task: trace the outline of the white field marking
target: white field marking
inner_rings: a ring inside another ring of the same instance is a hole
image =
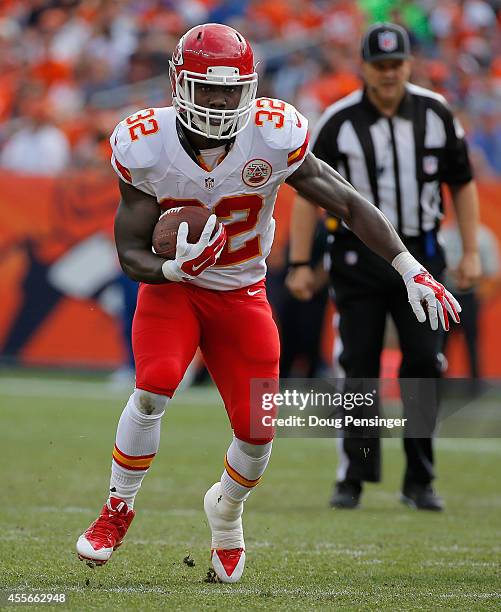
[[[28,540],[32,541],[41,542],[53,541],[54,538],[37,536],[27,532],[23,531],[17,531],[13,532],[7,532],[3,534],[0,534],[0,541],[11,541]]]
[[[481,546],[476,547],[472,546],[463,546],[454,545],[450,546],[437,546],[431,547],[431,551],[435,552],[444,553],[462,553],[460,554],[469,553],[480,553],[485,552],[485,547]],[[501,552],[501,546],[489,546],[489,553],[497,553]]]
[[[84,507],[68,506],[64,507],[50,506],[23,506],[23,510],[27,510],[39,513],[66,513],[70,514],[77,513],[90,513],[97,512],[98,507]],[[203,509],[197,510],[190,508],[182,509],[184,508],[166,508],[165,510],[151,509],[141,509],[141,515],[156,515],[179,516],[183,517],[204,515]]]
[[[151,539],[128,536],[126,541],[128,545],[133,546],[167,547],[171,549],[178,549],[184,554],[191,548],[195,548],[200,545],[200,541],[198,537],[190,539],[176,539],[175,535],[167,538],[160,538],[156,537]],[[20,541],[27,540],[40,543],[54,541],[53,536],[40,536],[25,530],[21,531],[15,530],[9,530],[0,535],[0,542]],[[299,547],[283,548],[284,552],[300,551],[302,555],[315,556],[326,555],[326,551],[315,550]],[[270,548],[271,543],[255,543],[248,539],[248,548],[254,551]],[[362,555],[349,553],[354,552],[347,549],[338,551],[328,551],[332,554],[348,557],[357,558]],[[364,565],[373,564],[380,564],[384,562],[379,559],[359,559],[359,563]]]
[[[253,541],[252,539],[248,538],[246,538],[252,547],[253,548],[270,548],[276,546],[276,543],[268,541],[263,541],[257,540]]]
[[[163,539],[157,538],[149,539],[135,538],[131,536],[128,536],[126,541],[128,545],[137,546],[146,546],[154,548],[159,546],[169,548],[174,552],[174,549],[178,550],[180,555],[185,556],[192,549],[196,551],[200,545],[200,538],[194,537],[191,539],[175,539],[171,537]],[[208,552],[210,540],[209,536],[206,545],[207,552]]]
[[[339,546],[334,543],[323,542],[315,545],[314,549],[311,549],[311,545],[305,552],[313,550],[319,552],[326,552],[326,551],[353,557],[359,557],[365,555],[371,555],[380,550],[378,546],[372,544],[368,544],[364,546],[351,549]],[[473,546],[471,547],[454,545],[452,546],[438,546],[432,547],[431,551],[451,553],[481,553],[485,551],[485,547],[479,546],[477,547]],[[501,552],[501,546],[489,546],[489,553]],[[493,565],[499,565],[499,562],[492,562]],[[297,550],[302,550],[300,546],[296,546]],[[465,561],[465,566],[469,563]],[[428,563],[434,563],[432,560]]]
[[[468,567],[499,567],[501,563],[494,561],[484,561],[458,560],[454,561],[436,560],[431,560],[429,561],[422,562],[422,565],[427,566],[434,566],[457,567],[465,566]]]
[[[195,549],[200,543],[198,538],[194,538],[188,541],[186,538],[181,539],[165,538],[166,539],[155,538],[150,540],[146,539],[127,537],[126,542],[128,546],[146,546],[154,548],[165,547],[172,550],[177,549],[180,555],[185,555],[191,549]],[[54,536],[43,537],[24,532],[7,533],[0,535],[0,542],[18,542],[27,541],[41,543],[54,542]],[[209,549],[210,537],[207,543],[207,550]],[[75,534],[75,539],[77,538],[79,534]]]
[[[292,547],[283,549],[291,552],[295,550],[300,552],[302,556],[341,556],[344,558],[348,558],[359,561],[359,562],[364,564],[377,563],[382,563],[383,561],[376,558],[366,559],[362,558],[370,554],[368,553],[350,549],[336,550],[322,550],[299,547],[295,548]],[[391,559],[388,563],[394,563]],[[254,548],[252,545],[250,548]]]
[[[363,557],[370,556],[374,553],[367,551],[347,548],[334,549],[336,548],[326,549],[320,549],[316,547],[312,549],[310,548],[304,548],[298,547],[297,550],[300,550],[302,555],[314,555],[318,556],[325,555],[330,555],[341,556],[345,558],[358,559]]]
[[[174,539],[174,537],[146,539],[136,538],[128,536],[126,540],[128,547],[141,546],[147,546],[156,549],[160,547],[168,548],[171,552],[178,551],[180,555],[185,555],[191,549],[193,550],[199,547],[200,542],[199,538],[185,539]],[[0,534],[0,542],[34,542],[41,543],[54,542],[54,535],[45,537],[35,535],[23,531],[10,533]],[[209,550],[210,536],[207,542],[207,550]],[[75,541],[79,534],[74,534]]]
[[[83,513],[90,512],[93,510],[90,508],[79,507],[73,506],[60,507],[54,506],[32,506],[29,508],[37,513],[49,512],[66,513],[70,514],[75,513]]]
[[[211,587],[204,587],[196,589],[191,585],[185,589],[170,589],[158,586],[118,587],[107,588],[103,587],[95,588],[90,587],[64,586],[64,592],[88,593],[145,594],[149,593],[167,596],[180,595],[218,597],[222,595],[229,595],[238,596],[242,595],[261,596],[268,596],[325,597],[344,596],[368,597],[375,595],[374,591],[355,589],[330,590],[299,588],[266,588],[234,586],[230,587],[218,584]],[[403,593],[404,597],[411,594],[413,598],[425,596],[444,599],[487,600],[492,599],[496,600],[501,598],[501,593],[497,592],[487,593],[466,593],[462,592],[440,593],[429,591],[414,591],[410,593]],[[9,587],[9,591],[25,591],[27,587],[26,582],[20,585]],[[31,592],[41,592],[48,587],[36,588],[30,587]],[[384,589],[379,588],[379,593]]]
[[[59,379],[52,379],[13,377],[0,377],[0,396],[15,397],[54,397],[92,399],[103,401],[114,401],[127,398],[133,390],[115,390],[108,381],[75,381]],[[190,388],[185,390],[180,390],[174,397],[172,401],[178,404],[217,404],[222,402],[217,390],[212,388]]]
[[[472,499],[463,495],[448,494],[447,499],[451,504],[455,503],[460,504],[464,507],[470,507],[490,509],[501,507],[501,495],[491,493],[491,495],[480,498]]]
[[[301,556],[322,556],[326,557],[331,556],[341,556],[345,559],[349,558],[356,561],[361,565],[374,565],[378,564],[393,565],[398,562],[395,560],[383,560],[375,557],[369,558],[361,558],[370,554],[367,552],[363,552],[356,550],[347,549],[333,550],[324,550],[296,547],[296,550],[301,552]],[[251,544],[250,548],[254,548]],[[334,571],[333,573],[338,573]]]
[[[367,544],[360,546],[356,549],[347,549],[338,544],[330,542],[319,542],[315,547],[316,549],[321,550],[334,550],[342,552],[343,554],[348,551],[357,551],[364,554],[379,548],[374,544]]]
[[[116,587],[101,587],[94,589],[90,587],[85,588],[73,586],[75,587],[64,586],[63,592],[71,592],[86,593],[93,592],[97,594],[104,593],[110,593],[141,594],[154,593],[166,596],[173,595],[185,595],[194,596],[198,595],[218,597],[222,594],[227,595],[242,595],[265,596],[293,595],[307,597],[326,597],[352,595],[369,595],[372,593],[349,589],[337,590],[309,589],[297,588],[266,588],[234,586],[230,587],[217,584],[212,587],[204,587],[196,589],[190,586],[185,589],[171,589],[158,586]],[[15,586],[9,587],[9,591],[25,591],[27,587],[24,582],[20,587]],[[45,590],[43,589],[30,587],[30,591],[35,592]]]
[[[360,564],[379,564],[384,562],[379,559],[359,559],[363,556],[372,554],[371,550],[378,547],[369,544],[363,549],[352,549],[340,547],[326,543],[319,543],[312,549],[310,545],[305,547],[294,545],[288,550],[299,550],[304,555],[320,555],[331,554],[360,560]],[[149,539],[129,537],[126,542],[134,545],[163,546],[178,547],[182,545],[195,545],[198,540],[188,541],[184,540],[180,541],[171,538],[162,540],[157,538]],[[18,539],[27,539],[41,542],[50,540],[50,537],[45,537],[34,535],[28,531],[11,530],[0,535],[0,541],[12,541]],[[91,511],[87,508],[69,507],[61,509],[54,507],[43,506],[35,508],[40,512],[54,512],[87,513]],[[268,549],[275,544],[268,541],[256,541],[252,543],[251,539],[248,543],[253,550]],[[180,515],[185,516],[184,511],[176,510],[172,511],[144,510],[142,514]],[[202,511],[188,510],[185,514],[199,515]]]
[[[438,597],[444,599],[456,597],[456,598],[469,599],[501,599],[501,592],[487,593],[472,593],[456,592],[451,593],[438,594],[434,593],[429,593],[430,596]]]

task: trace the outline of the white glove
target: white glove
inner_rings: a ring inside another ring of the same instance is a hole
[[[221,253],[226,243],[226,231],[224,225],[220,223],[220,227],[215,236],[210,238],[217,222],[217,215],[211,215],[208,219],[198,241],[192,244],[187,241],[189,227],[187,222],[180,223],[177,234],[175,259],[165,261],[162,266],[162,272],[167,280],[175,282],[190,280],[196,277],[209,267],[215,264]]]
[[[403,252],[396,256],[392,263],[393,267],[401,274],[407,289],[409,302],[419,323],[426,321],[426,313],[428,313],[431,329],[438,330],[438,318],[444,330],[449,331],[449,323],[448,312],[456,324],[460,322],[459,314],[461,307],[454,297],[443,285],[436,281],[430,273],[408,252]]]

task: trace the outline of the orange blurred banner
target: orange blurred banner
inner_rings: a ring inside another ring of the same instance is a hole
[[[103,305],[102,294],[120,273],[113,246],[112,223],[118,200],[118,190],[115,179],[107,172],[75,172],[56,178],[16,176],[10,173],[0,172],[0,296],[2,307],[0,311],[0,351],[4,359],[22,364],[94,367],[112,367],[123,361],[125,352],[114,316],[110,316]],[[84,269],[86,265],[99,268],[101,262],[95,258],[106,252],[106,273],[95,278]]]
[[[10,173],[0,172],[0,342],[0,354],[4,360],[23,365],[36,365],[102,368],[116,367],[124,362],[126,351],[120,331],[113,291],[121,272],[114,252],[112,224],[119,196],[115,178],[107,172],[86,172],[78,171],[55,179],[15,176]],[[480,348],[482,375],[492,377],[501,377],[501,358],[498,348],[501,344],[501,300],[496,295],[482,308]],[[280,192],[276,207],[277,231],[275,245],[268,263],[275,266],[282,266],[294,191],[285,185]],[[501,241],[501,182],[480,185],[483,221]],[[460,338],[453,338],[450,351],[450,375],[467,375],[466,359]],[[328,356],[332,343],[332,328],[328,320],[325,329],[324,353]]]

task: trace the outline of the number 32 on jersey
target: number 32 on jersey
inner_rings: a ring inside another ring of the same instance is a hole
[[[258,109],[254,117],[254,121],[257,126],[262,127],[265,121],[269,121],[273,122],[274,128],[282,128],[285,123],[285,115],[286,103],[282,101],[268,98],[261,98],[256,101],[256,106]],[[296,111],[296,127],[301,128],[302,124]]]
[[[259,221],[259,215],[263,206],[264,198],[257,194],[243,194],[221,198],[213,210],[219,220],[224,222],[227,235],[227,242],[215,267],[223,267],[237,265],[254,258],[262,254],[259,234],[245,240],[243,236],[243,243],[235,247],[235,239],[240,236],[253,230]],[[170,206],[195,206],[206,207],[203,203],[196,199],[184,200],[172,200],[162,201]]]
[[[126,122],[128,126],[130,136],[132,141],[138,140],[140,134],[149,135],[156,133],[159,129],[158,123],[154,116],[155,110],[151,108],[127,117]]]

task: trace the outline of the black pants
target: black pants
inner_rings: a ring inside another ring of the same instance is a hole
[[[480,306],[474,290],[453,295],[460,301],[462,309],[461,314],[461,323],[459,327],[453,327],[449,333],[443,335],[443,352],[445,353],[449,336],[451,332],[455,333],[459,331],[463,333],[466,345],[470,370],[470,376],[474,381],[480,377],[479,370],[478,337],[479,333],[478,328]]]
[[[398,333],[402,355],[402,360],[399,373],[400,378],[427,378],[436,379],[441,375],[437,356],[441,343],[440,332],[433,332],[428,323],[418,323],[408,302],[407,291],[399,274],[384,260],[373,253],[351,233],[336,235],[332,250],[331,282],[334,289],[336,306],[339,313],[339,331],[343,347],[339,362],[348,378],[379,378],[381,357],[387,314],[391,315]],[[346,432],[343,444],[345,473],[342,479],[378,482],[381,477],[381,454],[379,437],[371,431],[371,437],[362,439],[353,436]],[[404,483],[411,482],[427,484],[434,478],[432,440],[430,435],[418,438],[414,435],[403,440],[407,462]],[[431,244],[434,252],[425,252],[424,242],[417,238],[409,240],[406,246],[436,279],[440,279],[445,266],[443,252],[435,241]],[[427,405],[410,406],[404,398],[404,416],[408,416],[412,409],[427,410]],[[436,404],[431,407],[426,420],[435,422]]]

